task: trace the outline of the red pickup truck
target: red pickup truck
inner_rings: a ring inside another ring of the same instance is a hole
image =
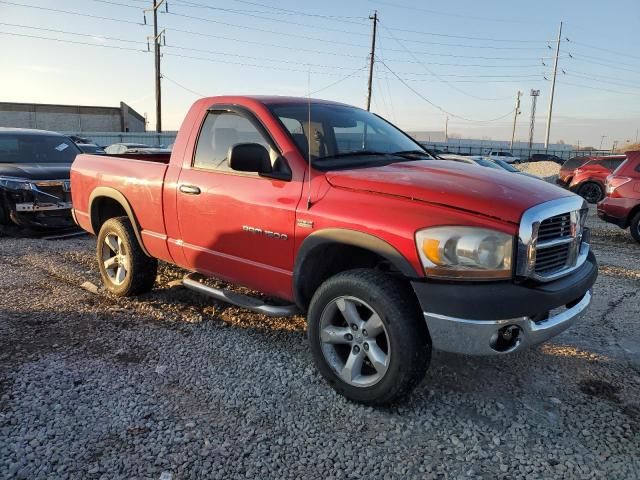
[[[598,270],[585,224],[587,206],[581,197],[535,179],[434,159],[413,139],[377,115],[344,104],[299,98],[229,96],[200,99],[192,106],[178,134],[171,156],[148,155],[135,158],[80,155],[73,165],[71,175],[74,218],[82,228],[97,235],[97,258],[105,287],[115,295],[132,295],[150,290],[154,283],[158,258],[194,272],[185,277],[184,286],[264,314],[285,315],[307,314],[310,348],[319,371],[336,390],[351,399],[370,404],[385,404],[409,392],[425,375],[433,348],[457,353],[487,355],[517,351],[546,340],[569,327],[588,306]],[[270,303],[227,290],[215,289],[200,280],[210,275],[284,301]]]

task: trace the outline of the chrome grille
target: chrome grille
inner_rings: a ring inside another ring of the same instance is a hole
[[[535,272],[543,275],[563,268],[567,265],[567,261],[570,255],[571,247],[569,243],[566,243],[542,249],[537,249]]]
[[[538,232],[538,242],[561,238],[571,237],[571,216],[569,212],[564,214],[555,216],[547,219],[541,222]]]
[[[568,274],[580,266],[586,259],[589,249],[588,239],[583,243],[583,236],[589,233],[583,228],[587,210],[586,205],[582,199],[576,196],[558,199],[535,206],[525,212],[522,218],[520,226],[518,253],[516,272],[517,276],[532,278],[539,281],[550,281]]]

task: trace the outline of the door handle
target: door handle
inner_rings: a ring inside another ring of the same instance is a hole
[[[191,195],[199,195],[201,192],[200,188],[196,186],[192,185],[181,184],[179,187],[180,192]]]

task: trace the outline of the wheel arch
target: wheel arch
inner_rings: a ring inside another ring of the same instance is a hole
[[[396,248],[386,241],[370,234],[348,229],[325,229],[313,233],[305,238],[297,253],[293,274],[293,290],[295,302],[302,310],[306,310],[315,291],[324,280],[342,271],[353,268],[372,267],[384,262],[394,271],[406,278],[418,278],[419,274],[411,264]]]
[[[127,216],[130,221],[137,240],[141,248],[146,255],[150,256],[144,245],[140,232],[141,229],[134,212],[130,204],[124,195],[119,191],[110,187],[97,187],[91,194],[89,200],[89,209],[91,225],[93,232],[97,235],[102,225],[109,219],[118,216]]]

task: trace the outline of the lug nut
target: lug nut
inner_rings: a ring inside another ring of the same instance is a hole
[[[351,324],[351,327],[353,331],[357,331],[358,330],[358,326],[355,324]]]
[[[359,354],[360,348],[360,347],[356,345],[353,348],[353,352],[357,354],[358,352]]]
[[[348,332],[345,336],[345,339],[348,341],[352,341],[353,339],[353,335],[349,333]]]
[[[369,350],[369,346],[368,343],[364,343],[364,345],[363,346],[365,351],[368,351]]]
[[[368,336],[368,333],[366,329],[363,329],[362,332],[363,336]]]

